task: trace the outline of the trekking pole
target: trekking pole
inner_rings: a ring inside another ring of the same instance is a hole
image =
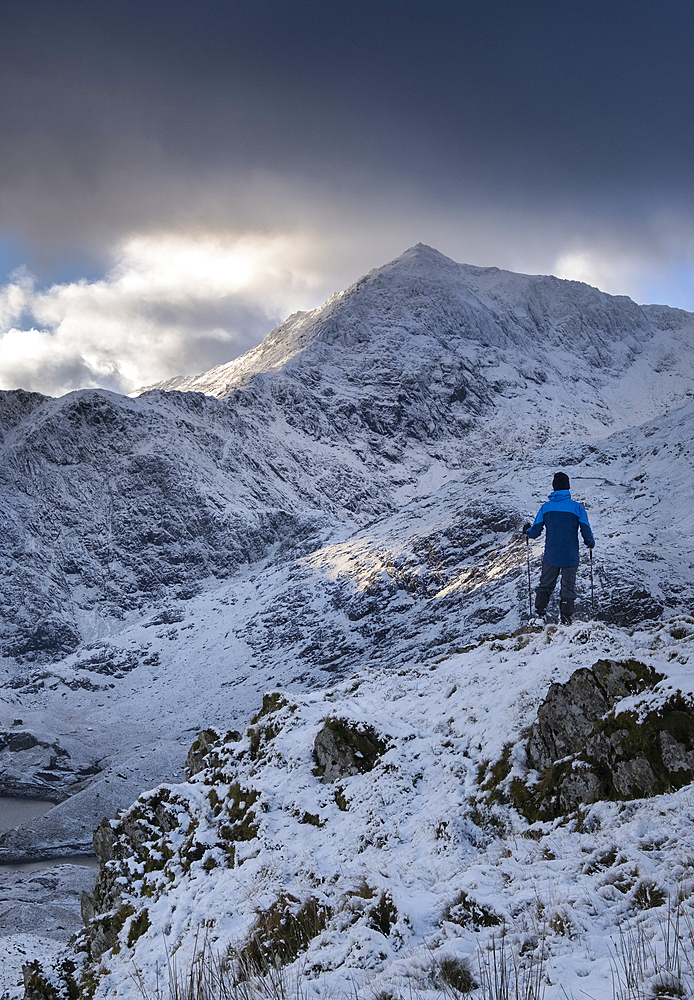
[[[590,567],[591,589],[591,618],[594,619],[595,617],[594,604],[594,590],[593,567],[593,551],[590,547]]]
[[[529,541],[529,536],[525,533],[526,540],[527,554],[527,565],[528,583],[529,605],[529,617],[532,618],[533,617],[532,610],[532,598],[531,581],[530,564]]]

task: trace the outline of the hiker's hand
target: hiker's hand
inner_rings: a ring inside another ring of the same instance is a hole
[[[522,532],[523,530],[523,534],[526,534],[529,529],[531,528],[531,524],[530,523],[526,523],[523,527]]]

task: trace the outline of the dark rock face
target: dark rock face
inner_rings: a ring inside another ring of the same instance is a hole
[[[57,743],[50,743],[41,740],[28,731],[0,731],[0,794],[32,799],[40,799],[56,803],[62,802],[69,797],[71,788],[85,777],[85,770],[72,762],[68,751]]]
[[[115,836],[109,820],[105,817],[99,826],[94,830],[93,839],[93,844],[95,853],[102,867],[114,858],[114,852]]]
[[[631,660],[624,663],[601,659],[591,669],[583,668],[576,671],[565,684],[552,684],[544,701],[538,710],[538,719],[529,738],[527,750],[529,762],[538,771],[545,770],[558,760],[581,749],[595,725],[620,699],[654,685],[661,677],[641,664]]]
[[[665,604],[642,587],[635,588],[626,581],[610,579],[606,586],[601,587],[600,604],[596,617],[600,620],[624,627],[629,627],[639,622],[658,619],[663,613]],[[672,604],[689,604],[679,597]],[[609,574],[613,578],[617,574]],[[641,561],[646,561],[642,555]]]
[[[207,766],[209,762],[208,758],[212,750],[219,745],[220,739],[219,735],[213,730],[208,729],[200,732],[188,751],[185,763],[185,775],[188,780]]]
[[[317,734],[314,745],[314,755],[317,765],[317,769],[321,769],[321,781],[325,783],[334,781],[341,777],[357,774],[358,770],[352,748],[342,742],[332,730],[327,726]]]
[[[5,647],[5,655],[17,658],[28,657],[32,659],[43,658],[57,659],[75,650],[81,641],[81,636],[75,627],[57,617],[53,616],[37,623],[33,629],[28,629],[9,641]]]
[[[93,834],[93,844],[96,855],[100,863],[100,874],[93,892],[83,891],[81,899],[81,914],[84,924],[90,928],[89,939],[89,953],[93,958],[97,958],[116,943],[117,933],[112,926],[112,922],[101,920],[92,926],[92,921],[101,913],[118,908],[121,900],[120,892],[115,879],[107,866],[115,857],[114,849],[116,841],[115,833],[108,819],[104,818]]]
[[[0,539],[0,654],[25,661],[48,662],[72,653],[82,640],[75,611],[99,608],[118,619],[125,612],[157,602],[186,600],[200,591],[202,581],[229,578],[240,565],[261,560],[270,546],[279,546],[280,560],[310,551],[317,546],[332,512],[344,516],[339,500],[355,490],[331,488],[329,500],[315,479],[302,493],[304,503],[296,505],[295,488],[302,481],[303,456],[282,455],[271,433],[272,416],[263,405],[247,414],[232,400],[221,402],[193,394],[153,394],[136,403],[110,393],[84,390],[56,401],[37,396],[27,414],[21,407],[11,432],[1,445],[0,484],[3,529]],[[356,491],[369,492],[367,471]],[[383,496],[379,496],[371,510],[383,509]],[[0,392],[0,419],[6,398]]]
[[[83,892],[81,902],[81,913],[85,925],[84,940],[87,952],[93,961],[116,945],[120,933],[135,914],[135,909],[123,900],[123,887],[125,883],[118,863],[131,854],[148,863],[147,871],[156,866],[144,844],[154,837],[164,835],[176,827],[178,818],[169,810],[170,794],[168,788],[162,788],[149,798],[146,806],[140,801],[116,822],[110,822],[106,817],[93,833],[93,846],[100,863],[100,871],[93,893]]]
[[[694,781],[694,704],[677,694],[647,713],[615,712],[614,707],[623,697],[654,687],[663,677],[637,661],[598,661],[593,668],[577,670],[566,684],[551,686],[546,699],[538,710],[538,720],[531,732],[527,746],[528,761],[540,774],[536,784],[526,784],[516,777],[510,786],[512,800],[530,821],[551,819],[598,800],[626,800],[661,794]]]
[[[317,766],[315,771],[323,783],[334,782],[340,778],[372,770],[378,758],[386,750],[386,742],[371,729],[361,729],[341,719],[329,719],[318,733],[314,743],[314,757]]]

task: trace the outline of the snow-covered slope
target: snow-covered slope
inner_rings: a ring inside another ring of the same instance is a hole
[[[185,601],[168,601],[161,611],[112,624],[110,634],[53,663],[4,663],[3,708],[7,725],[18,716],[43,744],[22,753],[4,751],[4,780],[22,774],[25,789],[49,798],[74,793],[40,820],[0,838],[0,849],[6,858],[84,849],[103,813],[126,803],[143,787],[179,773],[186,747],[202,726],[242,727],[270,686],[296,691],[324,686],[367,665],[416,662],[423,657],[449,655],[479,638],[515,631],[528,617],[526,549],[518,530],[545,498],[552,472],[563,456],[577,498],[585,502],[598,540],[594,569],[595,614],[602,619],[626,625],[693,608],[694,534],[688,497],[692,480],[694,403],[654,422],[616,435],[598,445],[576,446],[574,451],[539,450],[535,465],[500,463],[462,475],[445,473],[415,500],[353,532],[333,537],[296,560],[266,561],[238,572],[232,579]],[[591,618],[590,573],[585,553],[579,575],[578,618]],[[531,545],[533,586],[539,573],[542,540]],[[70,754],[52,774],[46,769],[57,748]]]
[[[505,454],[526,445],[582,437],[594,438],[647,419],[681,401],[694,389],[692,359],[693,315],[663,306],[639,306],[625,296],[611,296],[583,283],[458,264],[421,243],[309,313],[296,313],[245,356],[198,376],[182,377],[157,384],[157,388],[199,391],[223,399],[261,375],[278,406],[301,402],[296,422],[306,427],[307,407],[316,429],[331,425],[360,431],[364,425],[391,438],[391,448],[418,440],[429,442],[452,436],[441,444],[449,460],[471,453],[460,440],[471,437],[475,450],[481,441],[492,442]],[[479,452],[472,450],[472,463],[479,461]]]
[[[273,563],[313,550],[337,532],[340,537],[427,491],[428,476],[439,477],[442,469],[460,475],[499,461],[533,463],[537,447],[595,441],[659,415],[688,400],[694,383],[693,316],[664,307],[642,307],[579,283],[459,265],[420,244],[313,312],[292,317],[245,357],[199,377],[176,382],[186,393],[153,391],[131,400],[103,391],[82,391],[54,401],[22,392],[0,394],[1,486],[0,582],[3,596],[0,651],[8,658],[49,661],[109,632],[118,618],[164,600],[183,600],[269,555]]]
[[[160,721],[151,719],[150,699],[161,685],[174,758],[184,731],[209,721],[228,670],[218,667],[218,649],[235,648],[234,673],[244,694],[234,705],[246,714],[266,683],[312,686],[391,653],[410,657],[429,647],[449,650],[471,638],[517,627],[525,606],[524,551],[515,534],[545,497],[554,465],[574,476],[575,495],[591,510],[599,540],[596,579],[599,614],[607,620],[629,621],[689,603],[689,525],[681,496],[691,478],[691,405],[638,428],[641,415],[668,411],[690,392],[692,316],[662,307],[642,307],[581,284],[459,265],[419,245],[311,313],[293,317],[246,357],[180,386],[216,393],[150,391],[133,400],[103,391],[81,391],[54,401],[20,391],[0,394],[2,466],[0,557],[5,727],[20,716],[40,745],[20,754],[4,750],[3,788],[60,800],[79,790],[79,821],[59,819],[77,805],[68,801],[33,827],[29,843],[70,849],[87,838],[95,810],[127,800],[138,785],[105,776],[125,772],[144,782],[175,773],[180,763],[130,749],[163,736]],[[190,674],[208,674],[192,704],[187,696]],[[50,760],[63,750],[61,769],[51,773]],[[144,700],[136,728],[132,698]]]
[[[1,393],[0,590],[0,791],[47,797],[58,804],[44,816],[0,837],[0,860],[69,853],[86,848],[94,826],[161,780],[180,780],[185,753],[197,731],[208,726],[244,731],[267,690],[280,687],[298,700],[356,675],[413,671],[489,637],[513,634],[528,618],[527,552],[518,532],[547,496],[555,468],[564,468],[589,513],[598,542],[594,567],[595,614],[614,629],[597,633],[607,655],[631,642],[623,628],[691,612],[694,557],[691,507],[694,355],[692,314],[606,295],[585,285],[457,264],[419,245],[314,311],[292,317],[245,357],[199,377],[178,379],[131,398],[91,389],[53,400],[25,392]],[[592,618],[589,565],[580,568],[578,620]],[[384,687],[373,695],[376,710],[388,714],[392,693]],[[549,675],[541,674],[526,696],[536,705]],[[536,578],[543,544],[531,545],[532,573]]]
[[[270,980],[285,996],[413,995],[431,998],[451,989],[450,974],[467,964],[483,998],[499,995],[483,979],[496,957],[525,997],[535,968],[539,996],[613,998],[638,936],[644,955],[637,986],[647,992],[663,968],[686,990],[692,985],[688,932],[692,919],[691,854],[694,844],[691,784],[649,801],[601,802],[575,810],[555,823],[531,824],[492,790],[529,771],[524,741],[550,683],[565,683],[575,671],[615,661],[653,671],[654,687],[616,700],[616,720],[658,710],[677,692],[694,714],[690,663],[694,650],[694,624],[691,617],[630,631],[598,624],[522,632],[452,656],[364,669],[347,681],[310,695],[270,697],[247,734],[231,733],[222,741],[210,732],[194,745],[196,774],[186,784],[160,787],[99,833],[103,869],[89,938],[99,997],[131,996],[133,974],[149,996],[174,969],[185,978],[204,950],[210,975],[226,955],[228,985],[240,974],[258,981],[275,959],[285,967]],[[356,766],[322,778],[314,746],[327,721],[333,731],[362,735]],[[679,971],[672,951],[681,935]]]

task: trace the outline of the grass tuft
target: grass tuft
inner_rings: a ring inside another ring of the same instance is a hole
[[[438,964],[438,972],[440,981],[446,986],[450,987],[457,993],[466,995],[479,986],[475,979],[465,958],[449,957],[441,960]]]
[[[244,982],[254,975],[264,975],[271,969],[276,969],[291,962],[306,949],[312,940],[325,929],[332,912],[314,897],[309,897],[300,906],[298,900],[288,894],[282,893],[270,908],[259,913],[245,943],[236,954],[239,980]]]

